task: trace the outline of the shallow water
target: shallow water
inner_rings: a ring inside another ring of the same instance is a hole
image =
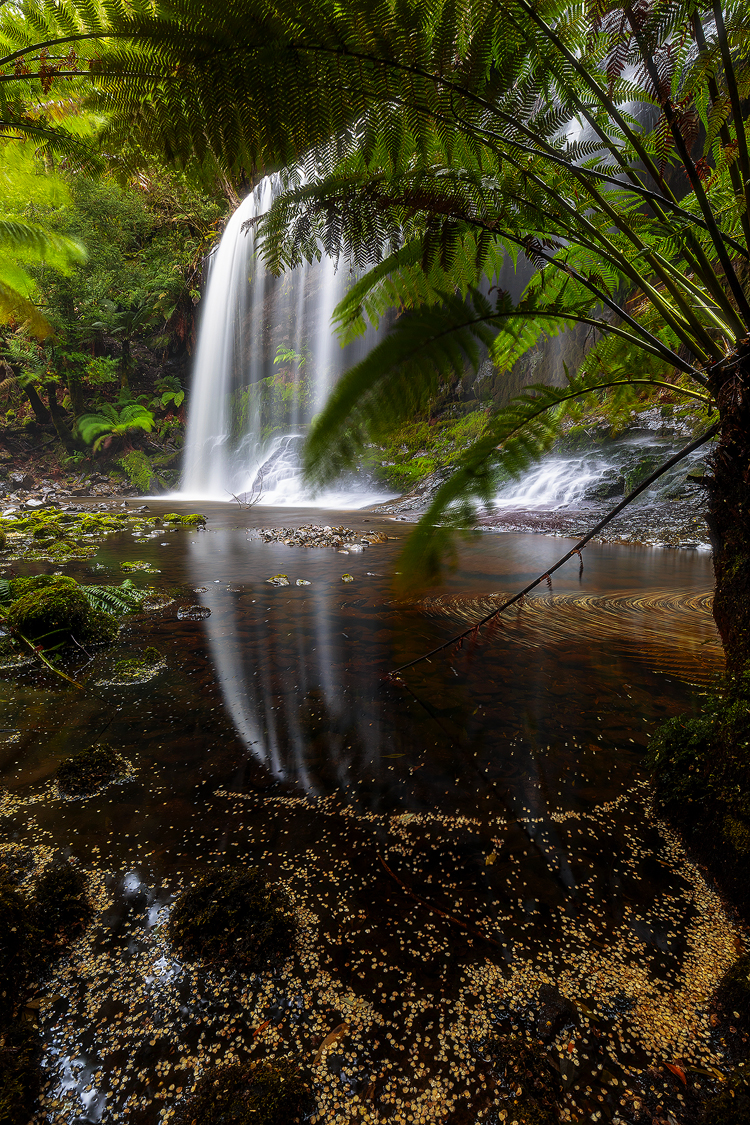
[[[384,530],[395,539],[356,553],[294,548],[253,538],[253,527],[311,523],[311,512],[205,505],[209,529],[111,537],[91,562],[66,568],[81,581],[120,582],[122,561],[148,560],[161,574],[134,579],[178,592],[163,611],[126,620],[116,649],[74,666],[86,689],[82,694],[31,669],[5,676],[0,697],[0,782],[10,790],[2,823],[6,839],[62,850],[95,871],[100,914],[54,977],[41,1010],[50,1080],[41,1119],[87,1122],[112,1119],[139,1104],[154,1121],[211,1061],[291,1051],[311,1060],[324,1036],[345,1019],[350,1029],[315,1071],[320,1121],[404,1120],[490,1122],[508,1093],[482,1062],[483,1043],[493,1028],[535,1029],[538,985],[550,980],[579,1004],[580,1027],[562,1031],[549,1048],[572,1121],[609,1117],[635,1071],[660,1058],[701,1067],[722,1063],[704,1012],[711,986],[733,957],[734,933],[716,897],[648,813],[642,761],[648,733],[664,717],[696,705],[697,692],[722,666],[710,609],[711,563],[705,554],[605,545],[586,548],[582,575],[574,559],[490,637],[388,681],[383,674],[449,638],[550,565],[567,547],[563,540],[531,535],[475,535],[461,547],[458,567],[440,587],[407,596],[393,585],[403,525],[364,512],[315,513],[315,523]],[[163,923],[171,896],[197,871],[216,862],[258,863],[287,884],[303,924],[300,948],[283,971],[256,977],[180,964],[166,944]],[[49,780],[62,757],[102,738],[121,750],[137,770],[132,779],[85,800],[62,800]],[[166,668],[148,684],[106,687],[114,662],[149,645],[166,656]],[[274,588],[265,579],[281,572],[311,584]],[[150,502],[152,513],[181,507]]]

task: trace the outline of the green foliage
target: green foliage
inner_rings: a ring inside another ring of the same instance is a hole
[[[211,1068],[199,1080],[192,1095],[176,1109],[175,1125],[286,1125],[308,1120],[315,1104],[310,1088],[298,1062],[289,1058],[282,1058]]]
[[[81,586],[80,590],[93,609],[103,611],[116,618],[121,617],[139,610],[146,596],[145,591],[140,590],[127,578],[120,586],[108,586],[89,585]]]
[[[83,871],[66,862],[59,862],[48,865],[35,885],[34,896],[38,910],[39,926],[44,939],[53,945],[65,945],[78,936],[85,928],[93,913],[93,908],[88,896],[86,876]]]
[[[285,958],[290,952],[296,932],[296,923],[290,907],[283,894],[272,887],[258,869],[229,867],[207,872],[179,895],[170,912],[168,927],[169,939],[182,955],[215,963],[227,963],[254,971],[272,966]]]
[[[142,451],[134,450],[119,459],[118,463],[124,470],[130,482],[137,491],[144,494],[149,492],[154,476],[150,461]]]
[[[125,404],[120,411],[110,404],[102,404],[98,413],[81,415],[77,421],[78,432],[85,443],[92,447],[92,451],[96,454],[107,437],[118,437],[137,432],[151,433],[154,426],[154,415],[139,402]]]
[[[405,423],[386,435],[378,448],[365,450],[363,463],[373,469],[376,476],[394,487],[404,490],[411,488],[437,469],[452,467],[468,447],[482,435],[488,421],[484,411],[478,410],[454,419],[423,420]]]
[[[109,782],[122,778],[128,774],[129,763],[116,751],[105,742],[80,751],[60,765],[54,778],[61,792],[69,796],[86,796],[96,792]]]

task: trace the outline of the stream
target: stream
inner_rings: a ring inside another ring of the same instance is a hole
[[[116,647],[72,660],[82,693],[31,666],[3,676],[0,714],[4,841],[76,859],[91,873],[97,917],[60,962],[38,1001],[46,1082],[38,1120],[74,1125],[123,1119],[137,1109],[154,1122],[211,1063],[292,1053],[310,1062],[331,1030],[344,1029],[314,1074],[317,1122],[496,1122],[511,1091],[490,1077],[484,1047],[493,1030],[537,1034],[543,987],[552,985],[574,1004],[543,1047],[562,1082],[564,1121],[612,1120],[646,1067],[679,1059],[700,1077],[723,1063],[706,1011],[711,989],[735,957],[735,931],[717,896],[668,830],[652,818],[643,759],[649,733],[663,718],[698,706],[699,694],[723,668],[711,611],[712,564],[708,553],[594,543],[564,568],[477,644],[421,664],[394,683],[384,674],[443,642],[549,566],[572,544],[566,539],[536,534],[473,535],[460,545],[457,566],[440,585],[411,595],[394,584],[405,524],[370,513],[205,504],[208,528],[109,537],[93,559],[62,568],[81,582],[120,582],[122,562],[143,560],[160,573],[132,577],[175,596],[161,611],[125,618]],[[165,922],[173,896],[208,864],[258,865],[286,886],[297,911],[301,932],[292,959],[271,973],[250,974],[180,962],[166,942]],[[134,776],[87,799],[63,799],[50,779],[62,759],[102,738],[133,764]],[[389,541],[349,554],[262,542],[256,528],[311,523],[385,532]],[[156,646],[166,663],[148,683],[118,686],[112,667],[148,646]],[[173,500],[148,500],[151,514],[196,509]],[[266,581],[281,572],[291,585],[276,587]]]

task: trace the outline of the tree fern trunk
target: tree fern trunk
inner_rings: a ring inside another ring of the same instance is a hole
[[[736,355],[736,362],[725,367],[717,375],[712,386],[718,405],[722,425],[718,447],[713,455],[712,474],[707,481],[709,502],[708,521],[712,544],[715,578],[714,616],[725,650],[728,671],[734,676],[750,668],[750,343],[744,342]]]

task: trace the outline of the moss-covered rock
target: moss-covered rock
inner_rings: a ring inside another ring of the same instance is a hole
[[[734,902],[744,910],[750,908],[750,691],[750,674],[728,680],[720,694],[708,696],[701,714],[695,717],[681,715],[667,721],[658,728],[650,742],[648,762],[655,776],[655,810],[678,827],[692,851],[710,867]]]
[[[315,1107],[310,1088],[297,1062],[287,1059],[213,1068],[200,1078],[192,1096],[178,1106],[173,1119],[174,1125],[290,1125],[307,1121]]]
[[[16,577],[9,581],[9,599],[14,602],[27,594],[56,585],[64,585],[76,587],[77,583],[74,579],[64,575],[50,574],[40,574]]]
[[[6,619],[9,626],[16,629],[28,639],[39,643],[46,649],[54,648],[67,643],[73,638],[82,643],[105,643],[112,640],[117,633],[117,624],[114,618],[102,611],[93,610],[79,587],[75,584],[57,582],[33,590],[25,594],[12,604]]]
[[[28,1022],[20,1020],[4,1025],[0,1024],[0,1125],[24,1125],[32,1119],[40,1088],[40,1077],[39,1064],[41,1056],[41,1047],[37,1033]]]
[[[128,774],[130,768],[128,761],[108,744],[102,743],[83,750],[63,762],[56,772],[55,779],[60,790],[68,796],[84,796],[94,793],[109,782],[123,778]]]
[[[162,516],[161,519],[164,524],[187,527],[205,526],[206,522],[206,517],[200,514],[189,514],[169,513]]]
[[[43,937],[53,945],[63,945],[76,938],[85,928],[93,913],[93,908],[88,895],[85,873],[66,862],[51,864],[43,872],[35,887],[34,896],[38,910],[38,924]]]
[[[296,924],[290,905],[283,894],[271,886],[261,872],[252,868],[229,867],[208,872],[179,895],[170,912],[167,933],[171,942],[184,956],[217,963],[227,963],[251,970],[263,969],[284,959],[291,951],[296,931]]]

